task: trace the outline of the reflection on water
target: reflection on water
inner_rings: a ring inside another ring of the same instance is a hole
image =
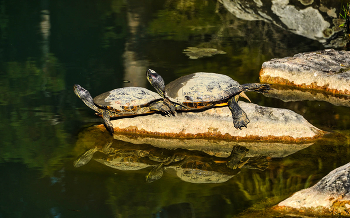
[[[161,72],[167,83],[183,75],[201,71],[225,74],[242,83],[258,82],[258,73],[263,62],[276,57],[292,56],[297,53],[321,49],[330,45],[341,45],[342,41],[334,44],[328,35],[342,30],[332,28],[343,21],[334,22],[341,6],[339,1],[315,1],[308,5],[302,5],[300,1],[292,1],[283,7],[276,7],[288,1],[239,1],[245,14],[256,15],[265,19],[242,19],[241,10],[231,14],[220,1],[197,0],[185,1],[176,0],[170,1],[157,0],[145,1],[132,0],[78,1],[35,0],[30,3],[22,0],[1,0],[0,5],[0,138],[0,170],[2,174],[0,181],[0,217],[152,217],[167,217],[175,211],[179,212],[178,217],[231,217],[248,208],[266,208],[294,192],[313,184],[334,168],[349,161],[349,109],[347,105],[333,104],[333,98],[326,102],[321,99],[313,101],[308,97],[300,101],[285,101],[252,93],[248,94],[250,99],[260,105],[288,108],[301,114],[315,126],[333,132],[328,137],[312,144],[288,144],[276,143],[270,146],[263,142],[216,142],[195,138],[196,142],[178,139],[171,142],[161,139],[139,138],[133,135],[124,136],[107,146],[111,136],[101,132],[84,132],[89,126],[102,123],[74,94],[71,88],[76,82],[93,91],[92,96],[120,87],[137,85],[152,89],[144,76],[145,69],[151,68]],[[296,20],[282,18],[287,12],[309,16],[308,11],[322,15],[323,25],[314,25],[327,28],[322,32],[314,28],[311,36],[293,27],[297,24]],[[234,146],[248,148],[235,151],[229,156]],[[168,145],[181,147],[174,150],[164,149]],[[192,47],[191,56],[198,59],[190,59],[186,50]],[[272,14],[283,14],[281,18]]]
[[[92,159],[107,166],[115,169],[128,171],[133,170],[140,170],[146,168],[152,167],[146,177],[146,181],[150,183],[160,179],[163,175],[164,170],[169,169],[175,169],[176,175],[184,181],[194,183],[221,183],[227,181],[240,172],[241,168],[264,170],[268,167],[268,162],[266,158],[261,156],[251,157],[245,157],[249,149],[241,146],[233,146],[230,156],[226,158],[218,157],[209,155],[203,152],[180,149],[171,150],[145,145],[127,145],[116,140],[113,142],[109,142],[101,148],[95,147],[91,148],[81,155],[78,159],[74,161],[74,167],[80,167],[86,165]],[[95,152],[99,152],[99,156]]]

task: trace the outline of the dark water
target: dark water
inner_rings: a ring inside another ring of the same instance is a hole
[[[77,169],[73,165],[74,161],[103,138],[107,140],[109,135],[96,138],[82,134],[85,128],[103,122],[73,94],[72,86],[77,83],[88,89],[93,96],[118,87],[126,86],[141,86],[152,89],[144,77],[146,69],[151,68],[162,74],[167,83],[183,75],[199,71],[220,73],[228,75],[242,83],[259,81],[258,75],[263,62],[272,58],[289,56],[302,52],[324,49],[323,43],[304,37],[265,21],[251,21],[237,18],[215,1],[165,1],[161,0],[141,1],[132,0],[80,1],[48,1],[0,0],[0,7],[0,165],[0,218],[14,217],[153,217],[193,217],[232,217],[249,208],[262,209],[278,202],[294,192],[314,184],[331,170],[348,162],[350,157],[349,141],[350,117],[348,107],[334,105],[321,101],[308,101],[286,102],[258,94],[248,93],[252,101],[260,105],[290,109],[302,115],[317,128],[338,133],[329,136],[298,152],[283,158],[272,158],[266,170],[243,168],[240,173],[221,183],[195,183],[183,180],[170,169],[165,171],[160,179],[151,183],[146,183],[146,178],[152,167],[135,170],[117,170],[93,160]],[[182,52],[188,47],[210,47],[226,52],[214,56],[191,59]],[[132,150],[136,145],[115,139],[113,146],[122,145]],[[205,154],[192,154],[197,157]],[[122,83],[127,79],[131,83]]]

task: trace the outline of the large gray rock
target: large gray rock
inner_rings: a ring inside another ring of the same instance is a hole
[[[310,188],[299,191],[289,198],[279,203],[274,209],[279,210],[289,211],[289,210],[309,213],[324,214],[345,215],[349,215],[350,211],[350,163],[336,169],[331,172],[317,183],[317,184]]]
[[[263,63],[260,73],[260,81],[263,82],[295,86],[305,88],[323,90],[334,93],[350,95],[350,52],[346,51],[338,51],[331,49],[320,51],[296,54],[292,57],[288,57],[277,59],[273,59]]]
[[[214,108],[200,112],[192,112],[180,113],[175,117],[167,117],[157,114],[112,120],[115,132],[128,132],[147,135],[186,138],[194,138],[203,137],[219,139],[248,140],[263,140],[296,141],[303,141],[313,139],[322,136],[325,132],[315,127],[308,122],[300,115],[290,110],[284,109],[265,107],[250,103],[240,101],[239,104],[246,113],[250,121],[246,128],[239,129],[235,129],[233,125],[231,113],[228,107]]]
[[[263,20],[299,35],[321,42],[327,47],[342,47],[346,45],[347,41],[343,34],[338,33],[343,30],[339,26],[344,22],[339,15],[342,4],[340,1],[322,1],[322,4],[318,1],[308,0],[291,1],[287,0],[275,0],[269,1],[253,0],[221,0],[222,3],[226,9],[237,17],[243,20]]]

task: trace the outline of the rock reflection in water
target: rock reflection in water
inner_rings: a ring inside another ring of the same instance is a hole
[[[350,96],[346,95],[339,95],[318,91],[303,89],[294,88],[283,86],[274,85],[272,89],[268,93],[264,94],[266,97],[270,97],[279,99],[285,102],[298,101],[322,101],[330,103],[336,106],[343,106],[350,107]]]
[[[219,183],[226,182],[237,174],[243,168],[265,170],[268,166],[268,159],[262,156],[250,157],[246,157],[246,153],[250,150],[245,147],[237,145],[233,146],[230,156],[226,157],[217,157],[200,151],[181,149],[180,148],[172,150],[154,147],[150,145],[128,145],[117,140],[109,141],[103,148],[96,146],[88,150],[73,162],[75,167],[81,167],[85,165],[92,159],[109,167],[124,171],[145,169],[143,168],[152,167],[145,179],[149,183],[160,179],[166,169],[172,169],[176,171],[176,175],[183,181],[194,183]]]

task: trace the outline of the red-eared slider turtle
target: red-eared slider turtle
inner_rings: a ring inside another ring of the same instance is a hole
[[[173,103],[176,110],[193,110],[213,107],[216,106],[228,106],[232,113],[234,127],[238,129],[246,126],[250,122],[245,112],[241,109],[237,103],[239,96],[246,97],[243,91],[254,91],[262,93],[266,92],[270,89],[270,85],[267,84],[251,83],[240,85],[239,83],[228,76],[214,73],[206,73],[200,72],[187,75],[179,78],[171,82],[165,86],[163,78],[153,70],[149,69],[146,74],[148,80],[161,96]]]
[[[168,116],[171,112],[169,106],[164,103],[164,99],[156,93],[149,90],[145,88],[139,87],[128,87],[115,89],[99,95],[93,99],[88,91],[79,85],[75,84],[74,87],[74,93],[89,107],[93,110],[95,110],[97,115],[101,115],[105,123],[106,128],[112,135],[114,131],[112,123],[110,121],[110,117],[117,117],[130,116],[149,113],[153,113],[158,111],[162,112]]]

